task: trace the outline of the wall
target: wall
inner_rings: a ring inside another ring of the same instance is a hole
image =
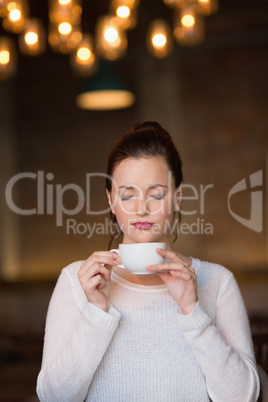
[[[173,55],[165,60],[153,60],[144,49],[136,49],[116,65],[133,87],[137,97],[136,105],[128,109],[111,112],[92,112],[80,110],[75,106],[75,96],[80,91],[81,81],[72,75],[66,56],[42,57],[22,62],[17,79],[9,85],[8,93],[13,97],[8,110],[11,117],[9,124],[11,145],[3,145],[2,153],[14,161],[2,180],[3,191],[9,179],[17,173],[29,172],[43,178],[44,198],[48,195],[55,212],[27,216],[17,215],[4,206],[2,216],[9,215],[14,224],[2,226],[2,239],[8,239],[10,256],[18,256],[7,268],[7,255],[2,253],[2,277],[8,279],[55,279],[63,266],[74,260],[85,258],[96,249],[107,249],[109,235],[103,233],[101,225],[108,224],[108,214],[88,215],[85,208],[72,216],[64,215],[62,223],[56,222],[56,186],[77,185],[85,192],[87,188],[87,173],[105,172],[107,156],[112,145],[133,123],[146,119],[157,120],[171,132],[184,162],[184,196],[182,221],[175,247],[183,253],[224,264],[236,273],[259,272],[263,275],[267,275],[267,164],[268,154],[267,125],[268,82],[266,73],[268,60],[266,41],[247,36],[243,41],[236,40],[232,42],[227,32],[225,41],[222,34],[217,40],[217,35],[197,48],[177,48]],[[24,178],[15,185],[14,200],[21,208],[29,209],[37,207],[37,179]],[[103,179],[95,178],[90,182],[91,192],[87,200],[92,210],[99,211],[107,208]],[[255,213],[255,219],[250,228],[244,225],[250,218],[251,207],[250,176],[257,172],[262,172],[262,180],[254,190],[261,192],[263,205],[259,201]],[[64,205],[67,210],[77,207],[77,195],[71,190],[64,195]],[[244,179],[248,189],[233,194],[228,208],[228,198],[233,187]],[[259,216],[263,226],[260,231],[256,220]],[[94,233],[91,237],[86,229],[87,223]],[[1,122],[6,111],[1,107]],[[1,104],[5,104],[5,97],[2,92]],[[244,224],[238,221],[237,217],[244,219]],[[13,226],[11,238],[8,229]],[[3,250],[7,241],[2,240]],[[211,22],[210,30],[216,29]]]

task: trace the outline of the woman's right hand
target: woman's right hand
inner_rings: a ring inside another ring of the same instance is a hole
[[[117,255],[109,251],[99,251],[93,253],[87,260],[83,262],[78,272],[78,277],[86,296],[88,301],[98,307],[105,311],[108,311],[108,298],[110,290],[110,279],[112,267],[116,265],[115,260],[117,259]]]

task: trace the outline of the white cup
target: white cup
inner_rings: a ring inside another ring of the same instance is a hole
[[[155,273],[146,269],[147,266],[150,265],[160,264],[165,262],[165,258],[159,255],[156,250],[158,248],[162,249],[166,249],[166,243],[136,243],[132,244],[119,244],[119,250],[115,249],[109,251],[117,253],[120,257],[122,264],[117,266],[128,270],[132,273],[138,275],[146,274],[150,274]]]

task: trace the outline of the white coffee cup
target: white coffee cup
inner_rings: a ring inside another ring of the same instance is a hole
[[[166,243],[152,243],[143,243],[123,244],[119,244],[119,250],[115,249],[109,251],[117,253],[120,257],[122,264],[117,266],[128,270],[132,273],[138,275],[146,274],[150,274],[155,273],[146,269],[147,266],[150,265],[160,264],[165,262],[165,258],[159,255],[156,250],[158,248],[162,249],[166,249]]]

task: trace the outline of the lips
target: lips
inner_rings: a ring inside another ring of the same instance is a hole
[[[143,230],[150,230],[154,224],[150,222],[136,222],[132,224],[136,229]]]

